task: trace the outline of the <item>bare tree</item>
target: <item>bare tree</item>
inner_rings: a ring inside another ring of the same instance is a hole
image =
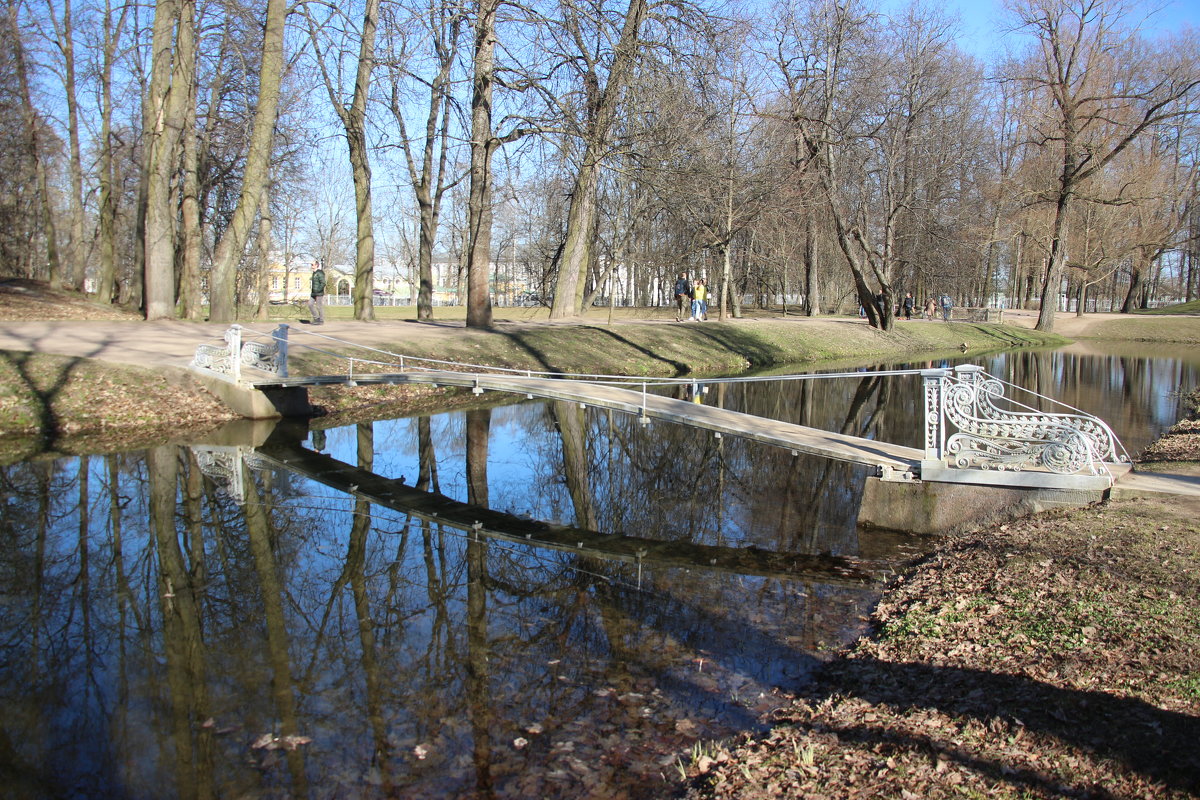
[[[309,38],[314,50],[315,60],[332,106],[343,126],[347,143],[355,194],[357,236],[356,241],[355,279],[353,291],[354,315],[357,320],[371,320],[375,318],[373,302],[375,245],[373,228],[370,157],[366,133],[367,106],[372,76],[376,63],[375,46],[380,10],[380,0],[365,0],[361,30],[351,31],[348,24],[341,29],[348,39],[360,42],[351,98],[347,104],[343,95],[340,76],[344,48],[335,46],[326,52],[321,35],[330,31],[331,24],[319,25],[306,6]],[[333,16],[335,20],[341,15],[335,11]]]
[[[594,257],[595,234],[597,219],[597,194],[601,168],[610,151],[610,138],[620,100],[631,77],[641,44],[641,29],[649,9],[648,0],[629,0],[619,35],[606,65],[601,63],[601,54],[591,50],[584,42],[597,36],[597,32],[584,30],[590,21],[603,20],[604,15],[591,8],[581,8],[572,3],[562,3],[564,25],[567,37],[577,45],[569,63],[579,63],[584,93],[582,120],[578,130],[583,150],[572,192],[551,318],[581,315],[585,277]]]
[[[1071,205],[1088,180],[1109,166],[1133,142],[1158,126],[1194,112],[1184,101],[1200,87],[1200,66],[1194,41],[1153,46],[1124,25],[1125,9],[1114,0],[1012,0],[1011,10],[1019,28],[1035,36],[1035,44],[1021,71],[1012,77],[1027,90],[1031,107],[1038,111],[1028,119],[1032,146],[1054,152],[1057,181],[1042,199],[1054,209],[1037,329],[1052,332],[1067,259],[1067,228]]]
[[[29,61],[20,25],[20,0],[8,0],[6,21],[9,32],[19,100],[24,110],[23,121],[26,148],[33,166],[41,209],[41,224],[46,246],[47,279],[52,287],[61,286],[63,278],[50,184],[45,143],[46,135],[43,124],[34,104],[31,85]]]
[[[413,14],[413,18],[427,21],[427,30],[420,32],[429,40],[431,78],[418,77],[419,64],[426,63],[415,54],[406,52],[407,41],[400,20],[396,19],[388,28],[386,64],[389,78],[388,93],[389,107],[398,128],[408,176],[419,209],[419,224],[417,314],[420,320],[432,319],[432,301],[434,284],[433,259],[443,201],[446,194],[460,179],[450,174],[452,108],[454,84],[452,71],[458,54],[462,26],[465,21],[461,6],[444,0],[430,0],[424,14]],[[424,127],[419,140],[410,136],[406,116],[405,86],[410,80],[422,86],[427,100]],[[420,159],[416,154],[416,143],[420,143]]]
[[[236,268],[242,257],[250,230],[265,192],[279,106],[280,88],[285,64],[284,53],[284,32],[287,7],[285,0],[267,0],[261,54],[261,67],[257,103],[240,194],[232,220],[215,247],[210,283],[210,320],[222,322],[234,321],[236,315]]]
[[[192,87],[195,77],[195,0],[158,0],[155,11],[152,46],[151,77],[144,116],[146,197],[143,210],[144,254],[144,311],[147,320],[174,317],[176,303],[175,258],[176,213],[172,202],[172,180],[177,168],[178,151],[186,116],[186,104],[193,96]]]

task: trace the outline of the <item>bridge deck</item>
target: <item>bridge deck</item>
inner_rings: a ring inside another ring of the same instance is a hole
[[[378,383],[421,383],[514,393],[579,403],[684,424],[817,456],[873,467],[884,473],[917,473],[923,453],[917,449],[827,431],[616,386],[582,381],[508,375],[462,373],[446,371],[420,371],[416,372],[367,374],[351,376],[323,376],[259,381],[254,384],[259,388]]]

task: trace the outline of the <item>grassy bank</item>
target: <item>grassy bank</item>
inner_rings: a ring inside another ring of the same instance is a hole
[[[499,323],[493,330],[468,330],[460,327],[412,326],[409,339],[375,344],[377,348],[430,358],[523,369],[652,376],[723,372],[785,364],[843,363],[866,364],[966,351],[970,353],[1013,347],[1059,345],[1066,340],[1017,327],[958,323],[900,323],[893,332],[880,332],[853,320],[759,320],[726,323],[666,324],[659,322],[625,322],[611,326],[598,324]],[[230,417],[229,412],[187,378],[183,370],[144,370],[95,360],[19,352],[0,352],[0,434],[10,439],[5,449],[17,453],[35,452],[47,441],[56,447],[86,449],[87,444],[68,441],[81,436],[101,434],[111,440],[115,434],[151,431],[210,425]],[[437,401],[428,391],[402,387],[361,387],[313,390],[313,401],[331,411],[346,414],[386,406],[399,410]],[[347,359],[296,345],[290,360],[294,374],[347,372]],[[349,348],[340,352],[360,359],[380,357],[363,349]],[[358,363],[355,371],[385,371],[393,367]]]
[[[1017,327],[960,323],[901,323],[891,332],[878,331],[854,320],[772,320],[758,319],[724,323],[679,323],[629,322],[611,326],[582,324],[499,325],[493,330],[442,329],[441,335],[377,345],[378,349],[435,359],[541,371],[644,376],[730,373],[747,369],[795,365],[802,369],[867,364],[983,352],[1016,347],[1054,346],[1066,343],[1063,338]],[[311,400],[331,413],[347,414],[373,406],[409,407],[414,401],[429,403],[428,395],[408,387],[368,386],[355,388],[327,387],[311,390]],[[347,372],[346,355],[375,358],[379,355],[342,348],[338,356],[294,348],[290,359],[295,373],[330,374]],[[355,372],[385,372],[396,368],[392,364],[354,364]]]
[[[873,329],[857,321],[831,319],[794,321],[751,319],[727,323],[678,323],[629,322],[615,325],[575,324],[501,325],[492,330],[453,329],[440,335],[377,345],[379,349],[432,358],[523,369],[632,375],[678,375],[814,362],[853,360],[860,364],[953,352],[977,353],[1015,347],[1055,346],[1067,343],[1062,337],[1013,326],[956,323],[901,322],[890,333]],[[319,373],[345,367],[339,359],[294,349],[291,356],[297,371]]]
[[[688,798],[1037,798],[1090,797],[1188,798],[1200,796],[1200,577],[1200,499],[1158,496],[1039,516],[947,538],[933,555],[894,583],[873,615],[875,633],[824,666],[816,683],[774,717],[770,734],[696,749],[690,764],[679,764]],[[1193,418],[1177,425],[1155,457],[1173,459],[1147,467],[1200,475],[1200,424]]]
[[[1137,342],[1155,342],[1189,344],[1200,344],[1200,316],[1176,317],[1150,315],[1122,316],[1097,322],[1090,326],[1085,337],[1090,338]]]
[[[152,370],[94,360],[55,355],[0,351],[0,463],[8,464],[45,450],[72,452],[72,442],[81,438],[79,452],[121,449],[172,439],[234,418],[233,414],[181,370]]]

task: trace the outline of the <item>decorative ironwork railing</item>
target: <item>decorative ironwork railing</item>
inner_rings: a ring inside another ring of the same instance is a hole
[[[924,381],[924,451],[920,470],[921,480],[1073,488],[1112,486],[1113,476],[1106,464],[1129,460],[1109,426],[1098,418],[987,374],[981,366],[961,365],[952,369],[875,370],[873,376],[921,375]],[[556,372],[496,367],[403,355],[306,331],[307,336],[365,355],[352,355],[312,345],[299,344],[313,352],[346,359],[349,365],[345,378],[353,386],[360,370],[398,372],[448,371],[562,379],[641,387],[644,399],[649,387],[695,383],[695,376],[653,378]],[[256,341],[243,341],[244,329],[235,324],[224,334],[225,346],[198,345],[192,365],[241,381],[241,368],[248,366],[286,378],[290,328],[284,323]],[[785,381],[864,377],[861,371],[852,372],[706,378],[707,383],[731,383],[766,380]],[[1030,393],[1042,404],[1053,402],[1071,413],[1044,412],[1006,396],[1006,389]]]
[[[1084,413],[1050,413],[1031,408],[1005,396],[1005,384],[976,365],[962,365],[952,369],[923,370],[925,409],[925,459],[956,467],[1006,471],[1041,469],[1063,475],[1108,475],[1107,463],[1128,460],[1113,432],[1102,420]]]
[[[227,375],[234,381],[240,380],[242,365],[279,375],[287,378],[288,325],[282,324],[271,332],[267,341],[245,341],[243,326],[234,324],[224,333],[225,346],[202,344],[197,346],[192,363],[193,367],[203,368],[220,374]]]

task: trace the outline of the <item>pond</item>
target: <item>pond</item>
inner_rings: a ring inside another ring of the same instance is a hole
[[[29,461],[0,469],[0,571],[3,587],[0,766],[22,797],[503,797],[660,796],[679,755],[702,741],[759,729],[820,661],[862,632],[887,572],[930,547],[929,540],[855,524],[866,469],[792,454],[740,440],[563,403],[527,402],[312,431],[283,427],[249,460],[219,448],[163,446],[143,452]],[[1192,354],[1159,352],[1157,359],[1077,347],[1051,352],[1010,352],[973,360],[994,373],[1105,417],[1134,453],[1178,417],[1177,386],[1197,384],[1200,361]],[[864,371],[861,377],[820,382],[712,384],[701,400],[752,413],[917,446],[921,397],[914,378],[883,378]],[[393,489],[391,508],[336,489],[368,485]],[[864,584],[837,565],[867,572],[874,580]],[[487,520],[488,536],[471,527],[472,514]]]

